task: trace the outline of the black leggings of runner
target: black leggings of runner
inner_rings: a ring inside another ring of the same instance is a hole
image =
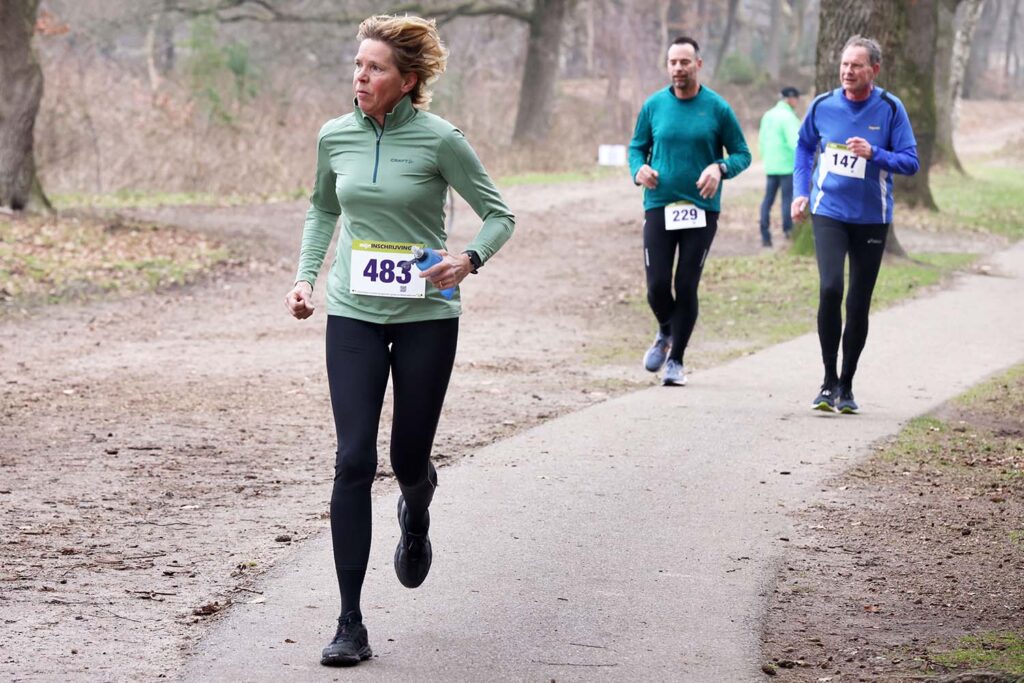
[[[819,338],[825,370],[825,384],[832,385],[837,382],[852,389],[852,382],[868,333],[871,298],[880,268],[888,230],[888,224],[854,224],[842,222],[826,216],[812,215],[812,222],[820,280],[819,305],[817,321]],[[844,331],[841,311],[844,288],[844,265],[849,254],[849,290],[846,297],[846,325]],[[836,368],[840,341],[843,349],[842,374],[837,376]]]
[[[330,514],[334,559],[342,600],[342,614],[359,608],[359,596],[368,560],[371,538],[371,488],[377,469],[377,433],[389,373],[392,378],[394,405],[390,447],[391,465],[409,510],[410,526],[422,519],[431,501],[437,479],[429,457],[456,354],[459,318],[395,324],[377,324],[334,315],[328,317],[326,336],[327,371],[338,442]]]
[[[661,333],[672,338],[669,358],[680,363],[698,317],[699,308],[697,291],[704,264],[717,230],[718,212],[706,211],[707,224],[704,228],[665,230],[664,208],[646,210],[643,236],[645,266],[649,304],[658,322]],[[673,279],[673,266],[678,250],[679,256]]]

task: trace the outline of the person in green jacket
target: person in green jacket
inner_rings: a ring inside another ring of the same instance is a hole
[[[703,63],[697,41],[686,36],[675,39],[667,51],[666,66],[671,85],[654,93],[642,105],[627,155],[634,184],[643,186],[644,225],[643,230],[644,261],[649,304],[659,326],[654,342],[644,355],[644,368],[653,373],[665,368],[661,379],[664,386],[684,385],[687,380],[682,359],[698,316],[698,288],[703,267],[716,233],[719,216],[722,180],[733,178],[749,166],[751,156],[738,121],[730,105],[720,95],[700,83],[699,73]]]
[[[425,580],[432,561],[428,511],[438,479],[429,457],[456,354],[461,281],[484,265],[512,235],[515,220],[463,133],[445,120],[426,111],[431,98],[428,87],[445,69],[447,54],[433,22],[416,17],[377,15],[364,20],[359,28],[353,80],[355,111],[326,123],[319,134],[315,183],[305,220],[295,285],[285,298],[291,315],[301,320],[313,315],[312,291],[340,217],[341,229],[327,283],[326,357],[329,387],[338,441],[330,514],[333,551],[341,602],[341,614],[333,641],[322,651],[321,665],[352,666],[372,656],[360,604],[371,539],[371,488],[377,469],[377,437],[386,386],[391,375],[394,403],[389,458],[401,492],[397,509],[400,537],[393,561],[400,583],[413,589]],[[444,206],[449,185],[462,196],[482,220],[482,227],[461,254],[447,252]],[[434,249],[441,261],[424,271],[411,267],[412,249]]]
[[[760,124],[758,144],[766,176],[766,189],[760,211],[760,227],[762,246],[771,248],[770,213],[777,194],[781,188],[782,227],[786,239],[790,239],[792,228],[792,218],[789,208],[793,195],[793,175],[795,151],[801,121],[795,113],[800,94],[796,87],[784,87],[781,91],[781,99],[763,115]]]

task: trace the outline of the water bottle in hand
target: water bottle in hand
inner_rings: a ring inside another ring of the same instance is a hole
[[[436,251],[427,247],[422,248],[413,246],[412,251],[413,261],[419,270],[425,271],[442,261],[442,256]],[[454,296],[455,287],[439,290],[443,297],[450,300]]]

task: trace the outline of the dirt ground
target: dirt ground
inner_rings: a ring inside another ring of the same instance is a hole
[[[202,231],[230,245],[249,267],[232,269],[196,286],[114,301],[13,312],[0,326],[0,500],[3,504],[0,585],[5,647],[0,654],[0,677],[18,680],[47,679],[63,674],[82,680],[140,680],[170,675],[216,613],[231,602],[258,599],[252,581],[292,544],[325,528],[335,445],[323,365],[323,310],[304,323],[289,318],[282,299],[291,284],[304,207],[302,203],[230,208],[182,207],[134,212],[137,217]],[[590,183],[516,187],[505,193],[517,216],[517,233],[500,255],[464,286],[459,355],[434,451],[436,462],[471,456],[482,446],[553,417],[653,382],[638,364],[654,325],[625,300],[641,296],[642,272],[638,257],[640,195],[621,177]],[[720,231],[717,254],[759,250],[756,231],[738,224]],[[457,206],[452,246],[466,243],[477,226],[467,207]],[[379,442],[385,480],[390,408],[386,405]],[[604,349],[622,346],[636,350],[618,364]]]
[[[324,311],[302,323],[288,317],[282,299],[290,287],[304,206],[290,203],[231,208],[181,207],[133,212],[136,217],[201,231],[229,245],[246,266],[218,273],[198,285],[113,301],[12,311],[0,323],[0,610],[2,614],[0,677],[11,680],[146,680],[170,677],[219,611],[233,602],[260,600],[253,581],[293,544],[324,529],[333,468],[334,437],[323,367]],[[639,192],[618,176],[597,182],[513,187],[505,195],[517,216],[517,233],[498,257],[464,285],[459,355],[434,451],[437,462],[473,456],[480,447],[558,415],[654,382],[638,363],[654,327],[647,314],[627,302],[642,297]],[[760,248],[752,207],[725,212],[712,255],[756,253]],[[476,225],[465,206],[458,208],[451,246],[467,243]],[[731,193],[758,192],[763,178],[755,170],[731,183]],[[390,411],[386,406],[380,441],[382,486],[389,486],[386,459]],[[910,249],[949,237],[905,234],[903,243]],[[703,348],[698,331],[691,353],[699,359]]]
[[[803,540],[785,552],[765,624],[766,671],[780,681],[816,682],[937,680],[954,674],[937,655],[963,647],[959,640],[965,636],[1024,632],[1024,405],[1024,372],[1000,383],[993,397],[966,406],[953,401],[934,413],[934,419],[910,426],[907,437],[880,444],[872,457],[826,485],[821,501],[798,514],[798,536]],[[1016,677],[971,679],[974,683],[1024,680],[1019,662]],[[998,671],[999,667],[980,662],[966,669]],[[990,646],[987,655],[995,659],[999,648]],[[912,455],[905,446],[907,442],[916,446]]]

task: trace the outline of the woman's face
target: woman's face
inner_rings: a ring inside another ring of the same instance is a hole
[[[416,82],[416,74],[401,74],[395,66],[391,49],[385,42],[365,38],[361,43],[355,61],[353,85],[358,106],[366,114],[382,121],[385,114],[391,112],[400,99],[414,87]]]

